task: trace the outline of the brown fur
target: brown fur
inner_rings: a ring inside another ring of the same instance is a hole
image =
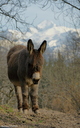
[[[34,49],[34,46],[32,40],[30,40],[32,39],[28,40],[27,47],[22,45],[18,45],[10,49],[10,51],[9,51],[7,56],[8,72],[8,76],[11,82],[14,84],[16,96],[17,96],[18,103],[18,107],[19,111],[22,107],[23,110],[28,109],[29,109],[28,98],[29,100],[29,93],[31,97],[32,105],[32,109],[35,113],[36,111],[39,107],[38,106],[38,88],[39,80],[41,79],[37,79],[37,76],[34,80],[33,78],[33,74],[37,72],[41,76],[43,63],[43,57],[42,55],[46,48],[46,41],[43,41],[43,42],[39,48],[38,50]],[[29,92],[29,87],[31,87],[30,89],[30,93]]]

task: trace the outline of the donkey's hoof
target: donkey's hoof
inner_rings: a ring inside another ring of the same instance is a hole
[[[28,114],[28,110],[26,109],[24,109],[23,113],[27,115]]]
[[[40,112],[41,111],[37,110],[33,113],[38,114],[40,115]]]

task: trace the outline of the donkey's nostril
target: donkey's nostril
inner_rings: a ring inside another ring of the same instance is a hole
[[[38,84],[39,79],[33,79],[33,83],[36,84]]]

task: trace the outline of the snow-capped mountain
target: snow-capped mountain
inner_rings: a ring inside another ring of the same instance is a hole
[[[80,33],[80,28],[78,31],[77,29],[78,33],[77,33],[75,29],[73,29],[61,26],[56,26],[52,21],[48,21],[46,20],[42,22],[35,27],[30,26],[27,30],[27,32],[23,34],[20,32],[16,30],[8,30],[4,32],[0,32],[0,37],[2,37],[6,38],[11,41],[13,41],[17,43],[19,42],[24,45],[26,45],[26,43],[28,39],[32,39],[35,45],[35,47],[39,47],[37,46],[41,44],[43,40],[47,40],[47,53],[52,54],[53,54],[59,50],[59,51],[64,52],[66,48],[67,45],[72,45],[69,43],[74,43],[73,39],[74,41],[74,39],[78,40],[79,43],[80,41],[79,35]]]

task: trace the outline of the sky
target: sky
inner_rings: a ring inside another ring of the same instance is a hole
[[[72,9],[71,11],[70,6],[65,5],[65,7],[64,9],[62,5],[58,6],[59,4],[60,3],[56,4],[51,4],[53,5],[48,4],[43,8],[43,5],[47,4],[45,3],[44,4],[42,3],[40,4],[30,4],[30,6],[28,6],[24,12],[21,12],[23,13],[19,15],[22,17],[25,21],[26,19],[26,22],[31,24],[35,26],[35,27],[40,23],[44,21],[44,20],[53,21],[56,26],[64,26],[70,28],[75,28],[77,22],[78,25],[77,28],[80,28],[80,21],[77,17],[77,16],[79,17],[80,16],[80,12],[75,9],[74,10]],[[10,22],[5,21],[8,19],[4,17],[2,17],[4,18],[0,17],[1,20],[5,30],[8,29],[16,29],[16,27],[15,22],[10,21]],[[27,30],[26,27],[27,26],[23,27],[23,25],[21,26],[21,24],[18,24],[19,27],[22,27],[22,29],[24,30],[22,31]],[[10,7],[9,6],[5,8],[7,9],[8,11]]]
[[[70,6],[67,6],[66,4],[65,9],[60,9],[62,10],[58,9],[58,7],[54,5],[54,4],[49,7],[49,5],[44,8],[40,8],[42,7],[40,5],[32,4],[31,6],[27,8],[27,18],[28,16],[27,20],[30,22],[33,22],[35,26],[39,24],[40,23],[45,20],[52,21],[58,26],[65,26],[70,28],[74,28],[76,23],[76,20],[74,20],[74,23],[73,20],[74,19],[76,19],[78,13],[79,16],[80,14],[80,12],[75,9],[74,11],[71,11],[69,7]],[[78,27],[80,27],[79,25]]]
[[[27,8],[28,20],[29,22],[33,22],[34,23],[34,25],[37,25],[43,21],[45,20],[48,20],[48,21],[50,20],[50,21],[53,21],[55,24],[57,24],[57,25],[63,25],[63,22],[62,21],[60,21],[61,20],[61,17],[57,19],[55,18],[54,12],[49,8],[45,10],[45,9],[41,9],[41,8],[39,8],[38,6],[34,5],[31,6],[31,7],[28,7],[28,9]],[[57,10],[57,9],[56,9]],[[60,19],[60,20],[59,19]]]

